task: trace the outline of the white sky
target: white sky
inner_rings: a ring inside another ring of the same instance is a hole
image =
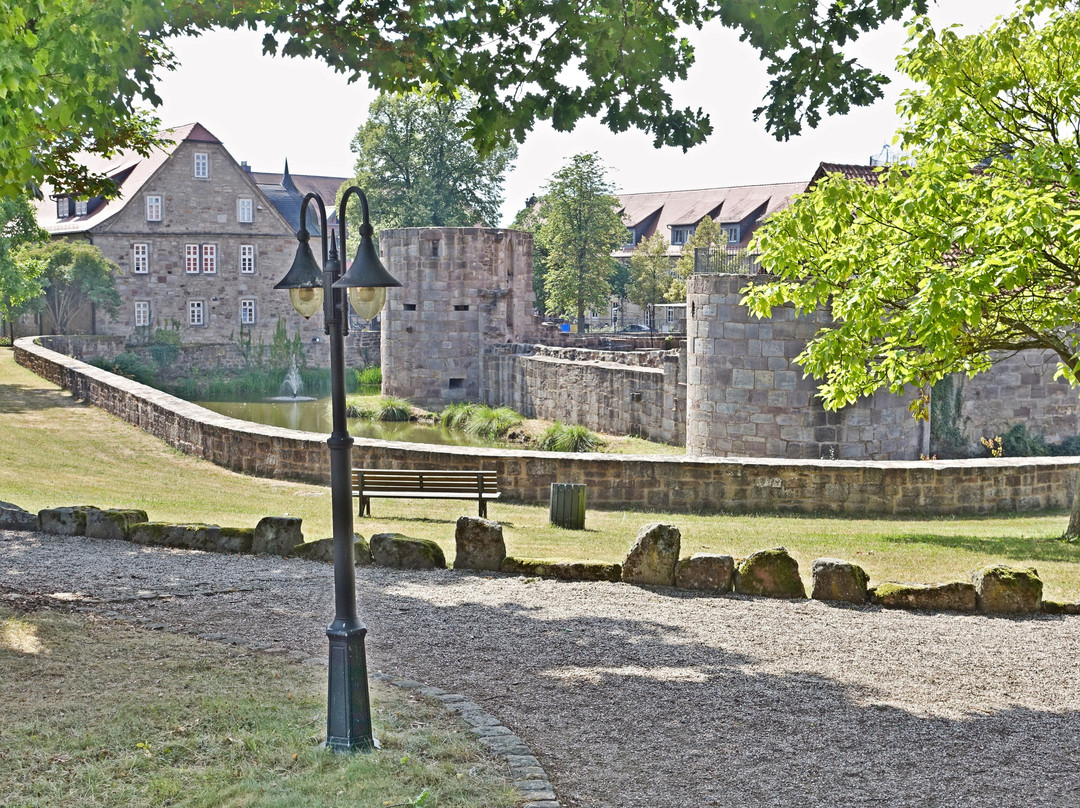
[[[786,143],[779,143],[751,116],[767,87],[767,76],[753,49],[720,25],[689,33],[698,55],[688,80],[672,91],[678,106],[703,107],[711,116],[715,131],[707,142],[685,153],[676,148],[654,149],[650,136],[635,131],[616,135],[595,121],[584,121],[573,133],[557,133],[543,123],[520,145],[517,165],[507,176],[502,224],[508,224],[519,208],[569,156],[584,151],[598,151],[611,170],[608,177],[625,193],[801,180],[809,177],[820,161],[863,164],[891,140],[897,125],[895,107],[902,85],[895,81],[886,88],[886,97],[870,108],[859,108],[844,116],[826,119],[816,128]],[[166,127],[198,121],[215,134],[238,161],[247,161],[256,171],[280,171],[287,157],[293,173],[352,176],[354,158],[348,146],[375,94],[360,81],[350,85],[342,77],[316,61],[262,56],[260,35],[252,32],[215,31],[200,37],[173,41],[180,67],[163,77],[158,89],[164,104],[156,111]],[[1016,7],[1010,0],[931,0],[931,16],[937,25],[960,23],[970,33],[986,27],[995,17]],[[905,40],[905,26],[895,24],[862,38],[851,52],[866,65],[891,75]]]

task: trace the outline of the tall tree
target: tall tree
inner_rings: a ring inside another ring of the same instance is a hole
[[[479,101],[468,113],[468,134],[482,151],[523,138],[537,121],[548,120],[559,130],[570,130],[583,117],[599,117],[615,132],[636,128],[652,134],[657,145],[692,146],[705,140],[713,126],[701,109],[676,108],[668,88],[686,76],[695,54],[683,32],[713,19],[737,31],[763,56],[772,79],[764,105],[755,112],[781,140],[817,123],[822,112],[841,113],[879,98],[886,79],[845,56],[838,48],[888,20],[926,8],[926,0],[663,0],[653,3],[601,0],[557,4],[544,0],[446,2],[431,0],[346,0],[342,2],[235,0],[227,4],[175,0],[0,0],[0,196],[12,196],[46,182],[84,196],[111,189],[107,176],[83,171],[74,156],[83,150],[107,155],[122,147],[151,148],[158,122],[138,107],[140,97],[158,106],[157,74],[175,66],[167,38],[221,27],[265,29],[264,52],[320,59],[352,80],[362,79],[379,92],[410,92],[432,83],[447,99],[469,90]]]
[[[664,300],[667,291],[671,284],[673,262],[667,254],[668,244],[667,239],[658,232],[638,245],[630,257],[630,266],[631,280],[628,294],[630,301],[646,309],[649,313],[650,330],[655,330],[655,305]]]
[[[1059,373],[1074,385],[1080,384],[1080,146],[1080,11],[1075,0],[1028,3],[984,33],[960,38],[953,30],[935,31],[926,19],[916,20],[900,67],[922,88],[906,94],[901,102],[903,150],[912,156],[909,163],[881,171],[875,184],[831,176],[767,221],[757,237],[762,263],[779,278],[747,289],[747,304],[762,317],[784,304],[805,312],[823,306],[835,316],[834,324],[810,341],[798,361],[822,383],[820,390],[826,406],[837,408],[884,386],[897,393],[909,384],[925,391],[915,408],[924,412],[928,386],[952,372],[985,372],[998,357],[1029,349],[1053,351],[1059,360]],[[1068,532],[1080,534],[1080,496]]]
[[[377,227],[496,225],[499,217],[504,177],[517,155],[516,146],[496,147],[482,156],[465,136],[464,122],[472,103],[466,98],[440,98],[428,88],[421,92],[398,95],[381,94],[369,107],[367,119],[352,141],[352,151],[357,155],[354,182],[366,191]]]
[[[626,228],[619,216],[619,201],[613,194],[614,187],[606,179],[604,166],[596,153],[574,155],[569,163],[555,173],[545,188],[539,211],[540,225],[536,233],[537,241],[546,252],[545,283],[548,311],[577,318],[579,333],[585,330],[585,313],[587,309],[603,309],[607,308],[614,260],[610,254],[626,240]]]
[[[23,307],[40,296],[42,291],[39,267],[18,268],[13,256],[21,247],[42,241],[46,238],[46,233],[38,227],[32,207],[24,197],[18,197],[13,199],[0,199],[0,321],[8,324],[10,337],[14,337],[13,319],[22,311]]]
[[[47,312],[58,333],[68,334],[74,320],[92,304],[115,318],[121,302],[115,283],[115,275],[120,271],[117,265],[103,256],[99,248],[82,242],[55,240],[39,245],[25,248],[16,255],[16,262],[26,275],[39,275],[44,291],[37,303],[38,309]]]
[[[667,298],[673,302],[683,302],[686,298],[686,280],[694,274],[696,249],[714,250],[726,248],[727,242],[726,232],[707,214],[697,224],[694,231],[682,246],[681,254],[674,268],[674,274],[667,292]]]

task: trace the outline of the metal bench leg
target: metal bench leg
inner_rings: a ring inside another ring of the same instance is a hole
[[[487,518],[487,502],[482,499],[479,502],[479,516],[482,518]]]

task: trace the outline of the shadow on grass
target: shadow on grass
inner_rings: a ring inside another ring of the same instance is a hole
[[[362,526],[365,520],[375,522],[393,522],[440,525],[456,525],[457,519],[461,516],[472,516],[472,514],[460,514],[460,515],[448,518],[422,517],[413,517],[397,515],[354,517],[354,523],[357,529]],[[515,528],[515,523],[508,520],[494,518],[489,516],[489,521],[496,521],[504,528]]]
[[[1080,545],[1063,542],[1055,538],[992,537],[953,536],[933,534],[909,534],[883,537],[884,541],[897,544],[920,544],[952,549],[964,550],[981,555],[993,555],[1023,561],[1044,561],[1074,563],[1080,563]]]
[[[17,413],[81,406],[79,402],[67,395],[57,390],[51,390],[32,388],[19,385],[0,384],[0,413],[12,414]]]

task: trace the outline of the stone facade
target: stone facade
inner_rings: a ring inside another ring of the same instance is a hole
[[[1012,458],[948,461],[824,461],[661,456],[561,455],[543,452],[432,446],[357,439],[353,449],[353,465],[407,469],[495,469],[505,501],[547,503],[552,482],[586,484],[590,505],[686,512],[775,512],[857,514],[979,514],[1032,511],[1070,507],[1075,492],[1077,469],[1076,458]],[[182,451],[231,469],[261,476],[314,481],[329,480],[328,449],[323,435],[257,425],[226,417],[36,345],[26,337],[15,344],[15,360],[82,399],[140,427]]]
[[[382,315],[383,394],[405,396],[418,405],[436,409],[454,401],[479,401],[486,386],[481,358],[486,345],[525,341],[536,329],[531,280],[532,258],[532,234],[508,230],[479,228],[407,228],[382,231],[379,237],[384,264],[404,286],[390,289]]]
[[[928,432],[925,422],[915,422],[908,410],[909,399],[882,392],[837,411],[825,411],[816,396],[817,383],[804,375],[793,359],[828,319],[824,312],[798,317],[793,310],[777,310],[769,321],[754,319],[740,302],[742,289],[753,279],[744,275],[695,275],[688,281],[687,454],[702,456],[781,457],[796,459],[914,459],[927,450]]]
[[[492,406],[508,405],[527,417],[565,421],[612,434],[625,434],[677,445],[684,444],[686,416],[685,352],[677,350],[625,351],[606,351],[515,344],[491,346],[483,355],[484,402]]]

